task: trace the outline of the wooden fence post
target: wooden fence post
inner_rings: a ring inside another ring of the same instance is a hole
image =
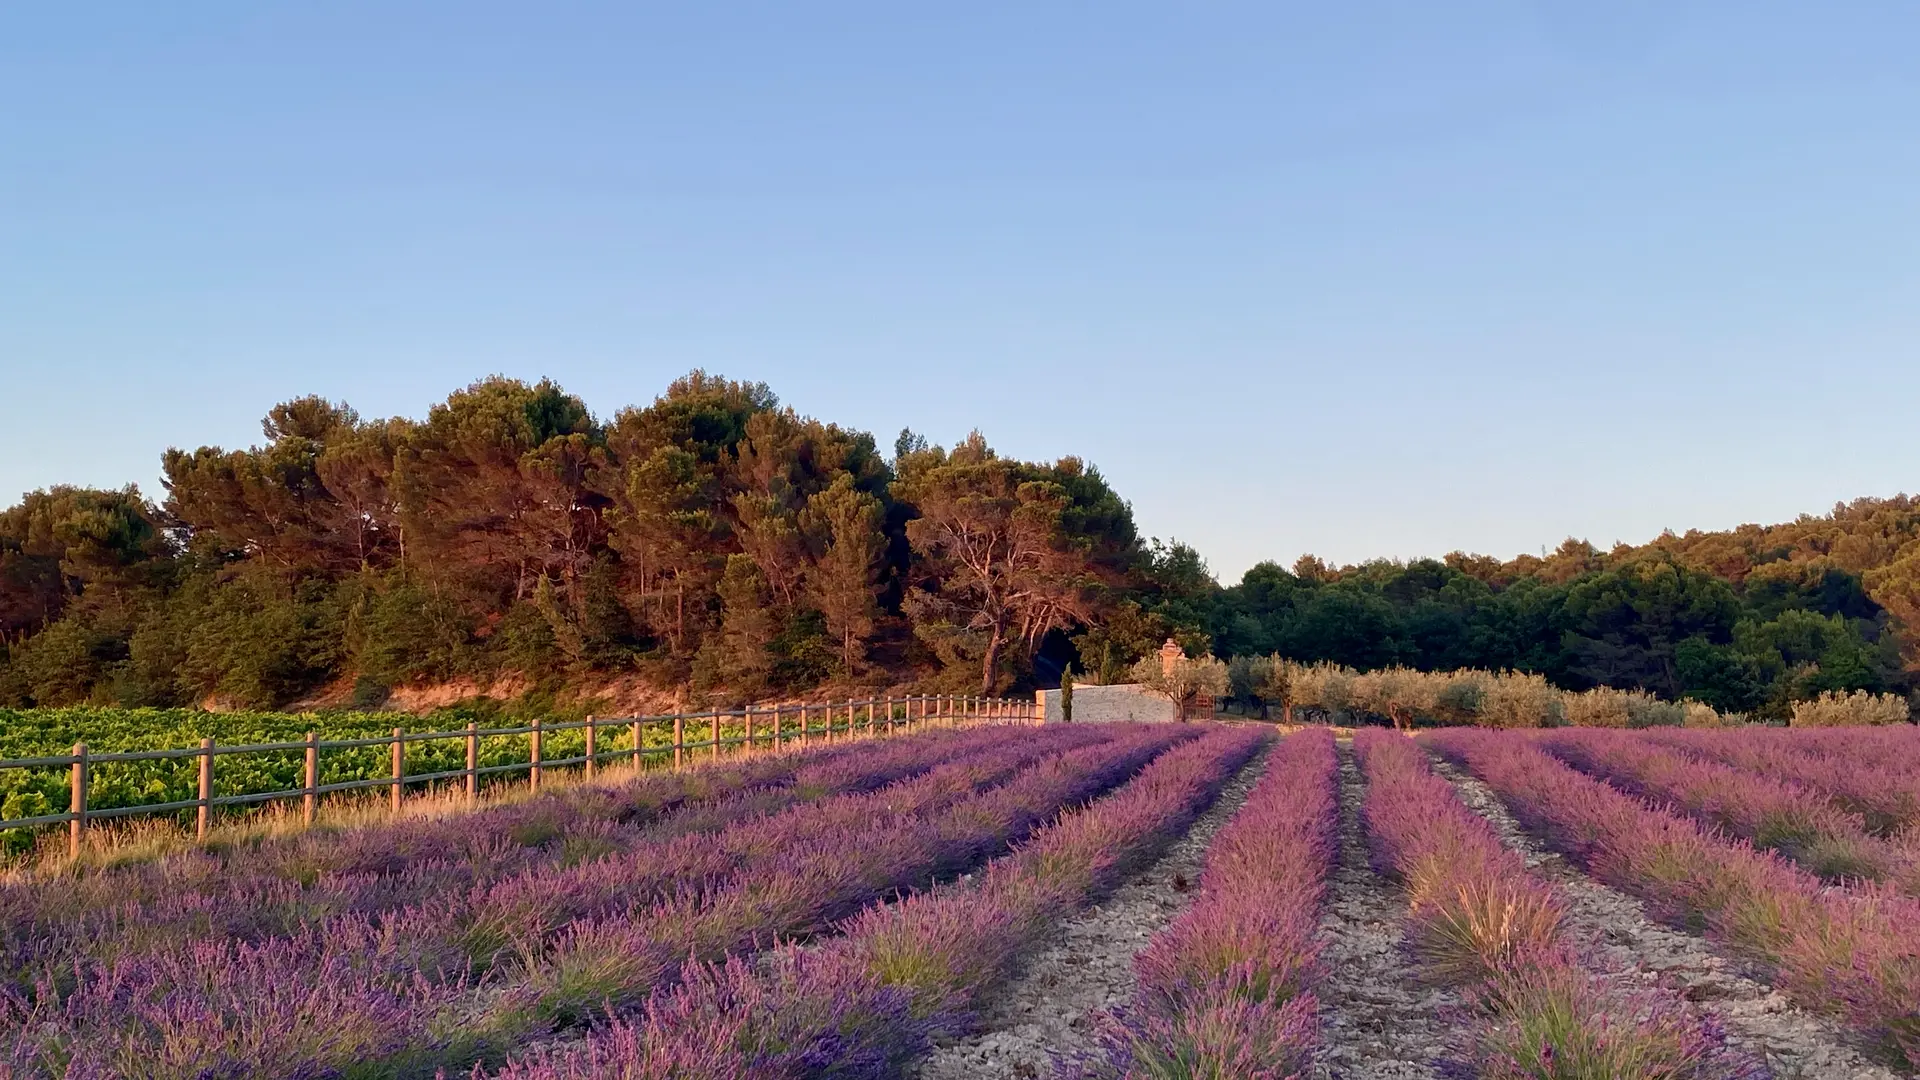
[[[895,732],[894,705],[894,700],[889,694],[885,699],[886,721],[886,734],[891,737]]]
[[[590,779],[595,776],[597,767],[596,740],[596,725],[595,718],[589,714],[586,718],[585,739],[585,776]]]
[[[530,752],[530,791],[539,792],[542,778],[543,735],[540,717],[535,717],[531,722],[531,730],[529,734]]]
[[[710,723],[711,735],[710,760],[717,760],[720,753],[721,723],[721,714],[716,710],[712,715]]]
[[[783,707],[780,703],[776,703],[773,710],[771,739],[774,752],[778,753],[782,747],[782,723]]]
[[[75,743],[72,751],[73,757],[70,780],[70,812],[73,816],[69,824],[69,857],[78,860],[86,823],[90,780],[86,745],[82,743]]]
[[[479,741],[477,723],[470,721],[466,728],[465,749],[465,790],[467,802],[477,801],[479,776],[478,771]]]
[[[800,730],[800,744],[803,749],[810,744],[810,706],[802,702],[799,708]]]
[[[748,705],[744,707],[745,717],[745,747],[747,752],[750,756],[755,747],[755,738],[753,721],[754,713],[753,706]]]
[[[632,755],[634,767],[637,773],[644,767],[642,722],[638,719],[634,719],[631,723],[632,741]]]
[[[196,839],[202,841],[206,839],[209,829],[212,791],[214,739],[210,738],[203,738],[200,745],[201,753],[199,761],[198,790],[198,803],[196,819]]]
[[[402,803],[405,772],[405,757],[403,733],[401,728],[396,727],[392,731],[390,803],[390,813],[397,815],[400,811]]]
[[[673,718],[673,764],[676,771],[680,770],[683,765],[684,731],[684,717],[682,713],[676,712]]]
[[[302,811],[303,825],[309,827],[313,826],[317,814],[318,762],[317,732],[309,731],[305,737],[305,742]]]

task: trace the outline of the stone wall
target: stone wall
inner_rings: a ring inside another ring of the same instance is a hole
[[[1075,685],[1073,723],[1121,722],[1173,722],[1178,719],[1177,709],[1170,699],[1137,684]],[[1036,702],[1041,708],[1045,723],[1055,724],[1063,721],[1059,690],[1036,691]]]

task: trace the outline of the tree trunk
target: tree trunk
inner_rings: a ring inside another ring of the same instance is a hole
[[[684,638],[684,584],[676,578],[676,622],[674,650],[676,654],[683,654]]]
[[[983,696],[991,694],[998,661],[1004,647],[1005,630],[1002,622],[996,621],[983,662],[983,679],[981,692]]]

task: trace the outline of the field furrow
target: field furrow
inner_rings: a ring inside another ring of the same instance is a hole
[[[1186,830],[1266,738],[1257,732],[1216,730],[1162,755],[1120,790],[1040,831],[1025,847],[967,883],[872,907],[846,925],[844,937],[823,949],[780,949],[760,964],[690,965],[684,985],[649,1002],[643,1018],[610,1024],[586,1042],[512,1065],[497,1075],[515,1080],[697,1077],[780,1080],[817,1076],[896,1077],[939,1034],[954,1036],[976,1023],[975,1004],[1004,980],[1057,919],[1104,895]]]
[[[1377,866],[1390,869],[1408,890],[1407,936],[1423,977],[1458,987],[1468,1008],[1467,1038],[1448,1055],[1447,1072],[1468,1071],[1484,1080],[1519,1080],[1526,1077],[1631,1076],[1654,1080],[1745,1080],[1760,1074],[1756,1061],[1725,1045],[1716,1026],[1667,989],[1622,982],[1568,930],[1569,901],[1555,885],[1531,871],[1525,860],[1430,767],[1426,754],[1401,735],[1374,730],[1357,733],[1354,746],[1369,785],[1363,813]]]
[[[1321,929],[1326,942],[1321,955],[1330,975],[1321,993],[1324,1026],[1314,1074],[1326,1080],[1429,1080],[1440,1075],[1434,1064],[1461,1042],[1461,1000],[1454,990],[1422,978],[1406,941],[1403,919],[1408,909],[1404,893],[1374,870],[1362,816],[1366,783],[1350,746],[1340,747],[1338,860],[1332,874]]]
[[[927,1080],[968,1080],[979,1077],[1038,1077],[1051,1073],[1056,1059],[1092,1051],[1096,1043],[1103,1012],[1131,1000],[1137,987],[1135,957],[1193,901],[1209,845],[1220,828],[1241,809],[1261,774],[1261,761],[1249,761],[1223,788],[1215,803],[1160,858],[1127,879],[1108,896],[1054,929],[1044,947],[1022,966],[1017,975],[979,1002],[977,1029],[936,1048],[914,1071]]]
[[[1013,745],[989,732],[968,732],[834,750],[784,763],[773,759],[732,768],[646,776],[625,784],[574,788],[457,817],[383,824],[363,830],[320,833],[269,846],[250,861],[243,852],[184,853],[153,863],[87,875],[60,889],[22,882],[0,891],[0,972],[25,987],[51,966],[91,959],[106,962],[211,938],[252,943],[338,929],[340,921],[410,919],[414,936],[433,933],[422,923],[481,924],[513,913],[494,913],[517,891],[540,885],[556,897],[576,896],[595,869],[655,867],[652,890],[698,882],[698,869],[717,865],[703,836],[842,796],[855,796],[925,775],[938,766],[993,760],[1002,771],[1095,740],[1096,734],[1040,735]],[[618,884],[629,902],[648,888],[628,874]]]
[[[1870,1040],[1874,1052],[1901,1069],[1920,1065],[1920,903],[1876,889],[1835,889],[1783,859],[1739,841],[1731,842],[1695,821],[1649,804],[1569,767],[1527,742],[1481,732],[1454,730],[1427,735],[1428,745],[1473,770],[1529,830],[1604,882],[1639,896],[1662,922],[1700,930],[1743,959],[1762,965],[1773,985],[1803,1007],[1843,1019]]]
[[[1698,935],[1657,923],[1637,898],[1591,878],[1524,830],[1490,787],[1469,773],[1443,762],[1435,767],[1454,784],[1463,803],[1486,819],[1508,846],[1522,853],[1533,872],[1553,882],[1568,900],[1567,926],[1589,952],[1602,960],[1601,970],[1619,981],[1672,989],[1719,1023],[1730,1044],[1764,1063],[1781,1080],[1893,1080],[1899,1074],[1869,1060],[1854,1037],[1830,1021],[1796,1006],[1781,992],[1745,971],[1751,966],[1723,956]]]
[[[1318,1043],[1321,1010],[1318,996],[1327,983],[1318,924],[1328,874],[1336,858],[1338,822],[1337,757],[1331,733],[1321,730],[1290,735],[1269,757],[1263,775],[1244,804],[1208,848],[1198,897],[1134,959],[1137,983],[1131,1000],[1102,1023],[1100,1051],[1061,1063],[1058,1080],[1178,1080],[1195,1077],[1298,1077],[1310,1068]]]
[[[717,959],[769,944],[783,936],[808,933],[892,890],[920,886],[963,869],[1039,825],[1060,809],[1107,790],[1191,731],[1117,730],[1112,737],[1020,768],[989,760],[940,767],[922,778],[866,795],[847,795],[732,827],[698,845],[713,873],[661,896],[623,897],[618,883],[635,873],[659,881],[659,866],[625,857],[600,859],[576,869],[588,878],[573,885],[608,899],[567,907],[581,895],[552,883],[515,888],[514,898],[532,905],[534,937],[496,945],[513,920],[439,919],[413,912],[358,936],[334,932],[245,947],[162,953],[101,970],[84,985],[24,1016],[14,1053],[69,1052],[119,1075],[320,1075],[351,1068],[368,1075],[431,1075],[433,1068],[494,1059],[607,1007],[638,1000],[674,979],[687,956]],[[459,953],[473,951],[476,937],[499,961],[477,982],[463,976]],[[191,998],[197,1012],[191,1025],[161,1006],[172,994]],[[1031,733],[1002,749],[1032,758]],[[122,1009],[129,990],[149,1008]]]

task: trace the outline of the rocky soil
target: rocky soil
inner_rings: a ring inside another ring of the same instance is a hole
[[[1349,743],[1340,744],[1341,815],[1339,864],[1329,882],[1327,910],[1321,923],[1326,942],[1322,955],[1330,974],[1322,996],[1324,1037],[1314,1075],[1332,1080],[1422,1080],[1442,1075],[1437,1066],[1464,1038],[1451,1019],[1459,1013],[1457,996],[1422,982],[1405,950],[1401,925],[1407,904],[1399,889],[1371,869],[1359,813],[1365,787]]]
[[[1158,860],[1123,884],[1105,901],[1062,923],[1052,944],[1030,959],[1011,983],[981,1003],[980,1029],[968,1038],[940,1047],[920,1063],[917,1075],[925,1080],[1031,1080],[1052,1075],[1055,1061],[1092,1050],[1099,1021],[1104,1011],[1127,1002],[1135,990],[1133,957],[1190,902],[1212,836],[1240,809],[1263,770],[1265,754],[1254,759],[1226,784],[1213,805]]]
[[[1436,768],[1453,782],[1464,803],[1488,819],[1507,844],[1522,853],[1535,871],[1557,882],[1571,903],[1571,926],[1615,978],[1675,989],[1702,1011],[1720,1019],[1731,1045],[1764,1061],[1781,1080],[1891,1080],[1904,1075],[1867,1059],[1858,1041],[1830,1021],[1800,1009],[1742,965],[1717,953],[1703,938],[1655,923],[1636,898],[1596,881],[1527,834],[1487,785],[1445,762],[1436,762]]]

